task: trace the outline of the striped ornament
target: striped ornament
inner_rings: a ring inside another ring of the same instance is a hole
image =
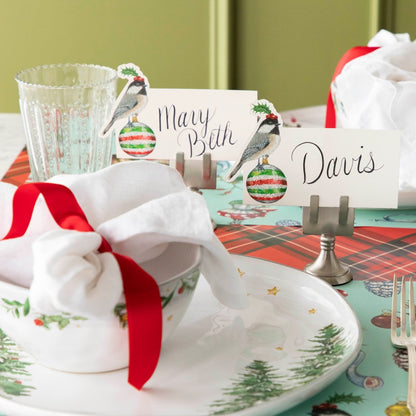
[[[128,123],[119,133],[119,143],[122,150],[130,156],[139,157],[143,157],[149,155],[153,151],[156,144],[156,138],[152,129],[146,125],[136,121]]]
[[[287,188],[287,181],[283,172],[276,167],[268,164],[263,164],[261,165],[257,165],[249,174],[246,181],[246,187],[248,192],[251,197],[258,202],[265,203],[267,204],[276,202],[284,196]]]

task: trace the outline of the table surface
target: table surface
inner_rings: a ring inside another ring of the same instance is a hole
[[[393,275],[401,276],[416,273],[416,229],[408,228],[356,227],[352,237],[337,237],[335,252],[338,258],[349,266],[354,278],[351,282],[337,287],[358,316],[363,332],[363,342],[360,354],[347,371],[328,387],[310,399],[281,414],[285,416],[324,415],[404,415],[409,414],[405,405],[407,393],[407,352],[394,349],[390,342],[390,325],[392,282]],[[320,250],[319,236],[303,235],[301,226],[267,225],[255,225],[247,226],[238,224],[218,225],[216,233],[229,252],[268,260],[302,270],[304,266],[317,258]],[[17,185],[25,180],[28,174],[28,165],[27,156],[20,153],[24,143],[24,133],[19,114],[0,114],[0,174],[3,178],[7,171],[8,181]]]

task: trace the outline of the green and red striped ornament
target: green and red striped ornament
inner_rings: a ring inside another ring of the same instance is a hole
[[[156,138],[152,129],[148,126],[135,120],[125,125],[119,134],[119,140],[120,148],[126,153],[131,156],[138,157],[143,157],[149,155],[154,150],[156,143]]]
[[[278,168],[269,164],[262,164],[257,166],[248,174],[246,181],[246,187],[248,192],[251,197],[258,202],[268,204],[277,202],[285,195],[287,187],[287,181],[283,172]]]

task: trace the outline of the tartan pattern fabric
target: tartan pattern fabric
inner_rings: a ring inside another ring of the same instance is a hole
[[[416,229],[399,229],[375,227],[355,227],[353,236],[349,237],[337,236],[335,242],[335,254],[340,261],[349,266],[355,280],[392,281],[394,274],[401,276],[416,272]],[[230,253],[244,255],[264,259],[302,270],[307,264],[312,262],[318,257],[320,250],[320,236],[314,235],[304,235],[301,227],[263,226],[230,226],[217,227],[216,234]]]
[[[4,176],[1,180],[8,183],[18,186],[24,183],[28,180],[30,173],[30,169],[27,150],[26,148],[21,151]]]
[[[353,237],[336,237],[335,246],[335,253],[338,259],[349,266],[355,280],[391,281],[394,274],[400,276],[416,273],[416,229],[377,227],[355,227]],[[271,261],[301,270],[316,259],[320,251],[320,237],[316,235],[304,235],[301,227],[255,225],[251,226],[235,225],[221,225],[216,229],[216,234],[230,253],[250,256]],[[17,186],[26,182],[30,173],[27,152],[25,148],[18,156],[5,175],[2,180]]]

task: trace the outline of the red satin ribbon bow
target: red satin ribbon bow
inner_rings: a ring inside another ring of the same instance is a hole
[[[107,241],[103,237],[99,252],[111,252],[117,260],[121,271],[128,319],[129,351],[129,369],[128,382],[138,389],[142,388],[152,375],[156,367],[160,353],[162,337],[162,312],[160,294],[158,286],[154,279],[134,262],[131,258],[113,252]],[[4,239],[16,238],[24,235],[29,225],[37,198],[42,194],[52,216],[61,228],[82,231],[94,231],[71,190],[63,185],[48,183],[32,183],[22,185],[16,190],[13,200],[13,218],[11,227]]]
[[[332,80],[333,82],[338,75],[339,75],[344,67],[348,62],[361,56],[365,55],[379,48],[377,47],[359,46],[353,48],[346,52],[337,64]],[[325,128],[336,128],[336,115],[330,87],[327,102],[326,113]]]

